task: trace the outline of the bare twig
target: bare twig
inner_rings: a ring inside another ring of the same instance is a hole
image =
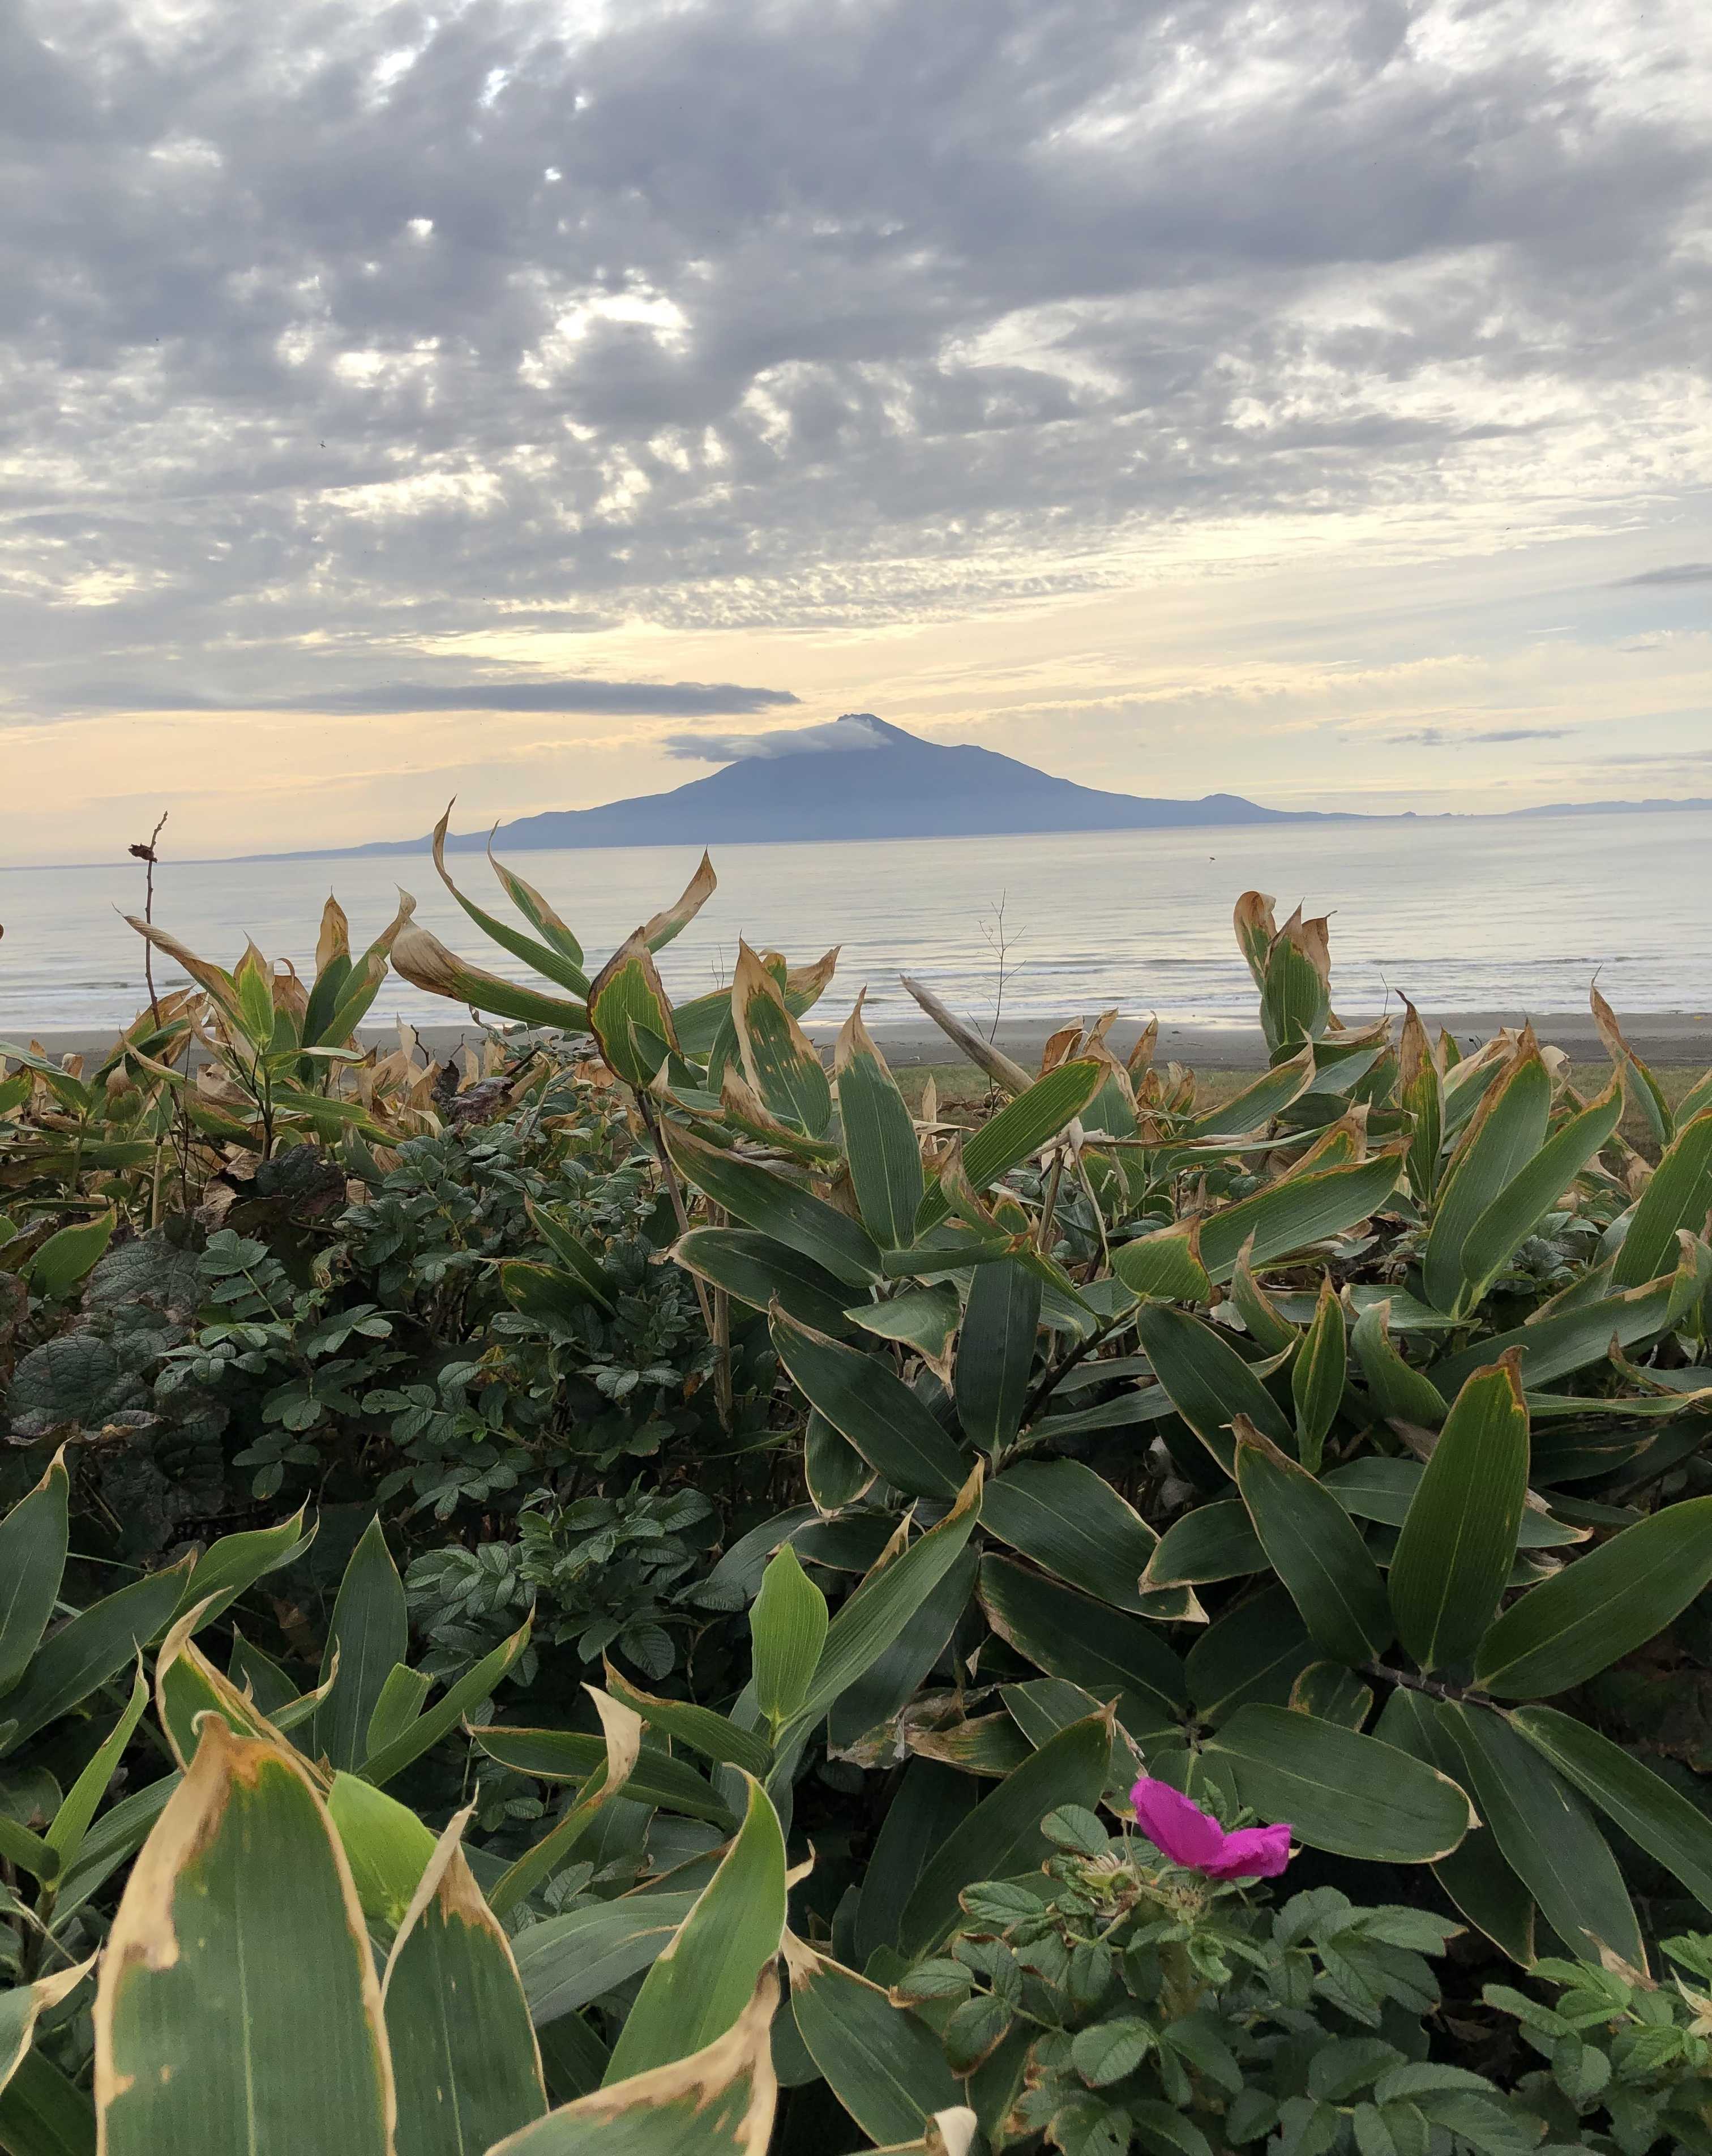
[[[146,843],[132,844],[129,850],[131,856],[143,861],[146,866],[144,920],[152,927],[152,901],[154,871],[157,860],[156,844],[170,812],[163,812]],[[158,1003],[152,973],[152,944],[145,938],[145,971],[151,1014],[157,1028],[160,1022]]]

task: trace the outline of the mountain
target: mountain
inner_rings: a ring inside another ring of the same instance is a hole
[[[1212,793],[1195,801],[1150,798],[1088,788],[982,747],[932,744],[867,713],[843,715],[833,725],[802,730],[813,743],[793,753],[787,736],[766,754],[749,756],[668,792],[582,809],[546,812],[502,824],[495,840],[500,850],[910,838],[979,834],[1161,829],[1309,820],[1309,814],[1267,809],[1233,793]],[[349,850],[366,855],[420,852],[429,843],[424,839],[373,844]],[[449,838],[450,850],[483,848],[485,834]]]

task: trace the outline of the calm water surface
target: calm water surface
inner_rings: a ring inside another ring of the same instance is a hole
[[[720,890],[665,958],[667,983],[683,998],[725,978],[739,934],[803,961],[842,942],[838,974],[823,1010],[840,1016],[864,981],[878,1020],[915,1014],[895,977],[910,971],[972,1016],[990,1014],[996,966],[989,942],[1001,899],[1013,968],[1004,1007],[1016,1019],[1089,1015],[1107,1004],[1179,1022],[1250,1022],[1253,993],[1230,932],[1232,903],[1248,886],[1276,894],[1281,917],[1300,898],[1310,913],[1330,911],[1337,1002],[1348,1013],[1375,1011],[1396,991],[1435,1011],[1582,1010],[1593,975],[1621,1013],[1712,1009],[1712,811],[1513,821],[1442,821],[796,845],[730,845],[715,853]],[[265,952],[310,970],[321,902],[336,890],[360,942],[389,919],[401,880],[419,898],[419,919],[477,963],[521,978],[525,972],[458,912],[425,855],[165,865],[157,873],[156,918],[198,952],[230,965],[251,935]],[[141,910],[142,871],[129,860],[107,868],[0,869],[0,1034],[120,1023],[144,998],[141,943],[116,909]],[[520,853],[516,865],[559,906],[597,961],[684,884],[697,858],[690,850],[653,848]],[[373,1017],[445,1019],[450,1007],[392,978]],[[507,908],[479,853],[453,857],[459,882],[492,911]]]

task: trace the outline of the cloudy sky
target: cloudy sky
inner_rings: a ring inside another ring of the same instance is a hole
[[[0,0],[0,753],[9,782],[3,858],[90,858],[138,835],[169,805],[178,850],[351,841],[419,832],[456,791],[461,824],[671,785],[756,736],[864,708],[939,739],[979,741],[1094,784],[1180,795],[1231,788],[1280,805],[1458,808],[1712,789],[1712,57],[1702,0],[629,0],[364,5],[333,0]]]

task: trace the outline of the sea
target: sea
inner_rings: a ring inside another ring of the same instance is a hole
[[[728,979],[740,936],[801,963],[841,946],[835,980],[816,1017],[837,1020],[864,985],[875,1029],[916,1018],[898,976],[910,973],[983,1027],[1001,991],[1006,1021],[1055,1022],[1118,1006],[1126,1017],[1219,1027],[1252,1024],[1255,996],[1231,932],[1232,906],[1250,887],[1275,896],[1280,922],[1294,906],[1330,916],[1335,996],[1341,1013],[1369,1015],[1407,995],[1426,1012],[1582,1012],[1593,980],[1622,1014],[1712,1012],[1712,809],[1512,819],[1407,819],[1136,832],[725,846],[714,851],[719,891],[661,963],[669,989],[683,1000]],[[389,920],[401,883],[418,897],[418,918],[474,963],[521,979],[528,969],[485,940],[441,885],[426,855],[162,863],[156,873],[155,919],[202,956],[233,965],[248,938],[309,973],[324,899],[336,892],[360,945]],[[143,869],[125,859],[107,865],[0,869],[0,1037],[121,1025],[146,1000],[141,942],[120,916],[142,910]],[[573,926],[593,964],[682,887],[696,864],[692,849],[658,848],[520,852],[515,863]],[[457,1010],[392,976],[372,1019],[446,1022]],[[451,857],[459,885],[490,911],[509,909],[479,852]],[[171,963],[158,963],[157,987],[181,978]]]

